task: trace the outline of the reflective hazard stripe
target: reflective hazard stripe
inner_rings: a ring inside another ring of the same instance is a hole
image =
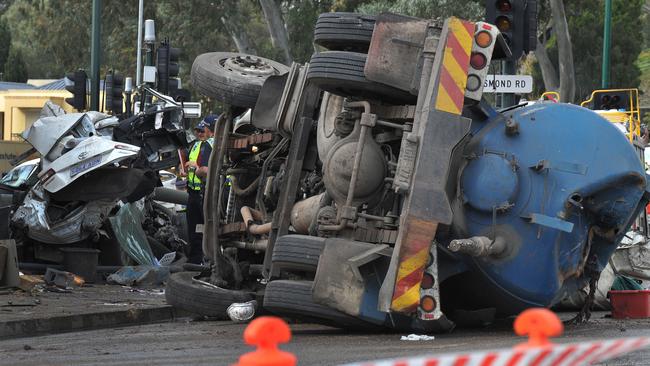
[[[399,262],[396,280],[391,303],[391,311],[408,313],[416,311],[420,301],[420,284],[429,256],[430,249],[438,224],[410,217],[406,221],[403,230],[405,236],[400,247]]]
[[[493,351],[468,352],[453,354],[445,354],[441,355],[358,363],[344,365],[348,366],[479,366],[585,366],[602,362],[621,355],[650,346],[650,338],[645,337],[626,338],[558,345],[554,344],[544,347],[501,349]]]
[[[187,175],[187,181],[188,187],[192,190],[200,190],[202,182],[200,178],[196,175],[194,171],[190,171]],[[198,141],[191,147],[190,153],[188,157],[188,161],[197,162],[200,152],[202,141]]]
[[[472,22],[463,21],[457,18],[452,17],[448,23],[448,30],[443,59],[440,69],[439,85],[434,108],[454,114],[461,114],[463,106],[471,51],[473,42],[473,35],[475,26]]]

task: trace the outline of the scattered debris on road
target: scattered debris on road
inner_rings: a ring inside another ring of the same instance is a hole
[[[401,336],[400,340],[407,341],[430,341],[435,339],[435,337],[434,336],[424,335],[410,334],[407,336]]]
[[[83,286],[85,284],[85,280],[79,276],[69,272],[56,270],[57,269],[48,268],[45,273],[44,280],[45,284],[52,286],[56,286],[60,288],[66,289],[70,289]]]

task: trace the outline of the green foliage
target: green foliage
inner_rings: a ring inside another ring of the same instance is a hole
[[[11,34],[9,28],[5,20],[0,19],[0,70],[3,70],[8,56],[11,45]]]
[[[313,43],[313,29],[320,13],[327,12],[333,6],[331,1],[297,0],[299,1],[293,1],[289,4],[285,18],[290,36],[290,45],[294,61],[306,63],[314,52]]]
[[[642,30],[641,34],[643,34],[643,48],[650,48],[650,10],[646,10],[646,14],[645,12],[641,17],[641,24]],[[650,9],[650,4],[648,6]]]
[[[358,6],[358,11],[370,14],[376,14],[384,12],[390,12],[425,18],[444,19],[450,16],[455,16],[469,20],[481,20],[484,16],[484,2],[480,0],[375,0]]]
[[[372,0],[334,0],[330,8],[330,11],[335,12],[353,12],[357,9],[362,5],[366,3],[372,2]]]
[[[640,83],[639,89],[641,90],[641,95],[640,97],[642,106],[650,105],[650,48],[647,48],[640,54],[636,64],[639,68],[641,70]],[[650,113],[646,113],[646,118],[650,121]]]
[[[636,62],[637,67],[639,68],[642,73],[650,72],[650,48],[647,48],[640,53]]]
[[[604,15],[604,0],[573,0],[564,2],[565,9],[572,44],[576,83],[576,100],[584,100],[593,90],[601,87],[603,41]],[[637,88],[640,83],[640,72],[635,63],[642,48],[642,41],[639,37],[639,28],[644,0],[630,0],[626,1],[614,1],[612,9],[612,32],[610,62],[611,66],[610,75],[610,83],[612,88]],[[558,61],[557,46],[555,36],[551,36],[546,45],[551,60],[556,66]],[[533,73],[537,92],[543,91],[543,83],[537,67]],[[550,7],[546,6],[540,8],[549,14],[540,14],[540,18],[550,19]]]
[[[20,49],[27,63],[29,75],[42,78],[58,78],[66,71],[70,71],[83,66],[84,62],[89,62],[90,14],[90,5],[70,0],[54,1],[42,0],[44,1],[22,1],[16,2],[8,8],[3,17],[9,25],[13,36],[13,47]],[[81,24],[89,25],[81,28]]]
[[[22,53],[19,49],[12,47],[9,52],[4,69],[4,79],[7,81],[25,83],[28,79],[28,74],[27,67],[23,58]]]

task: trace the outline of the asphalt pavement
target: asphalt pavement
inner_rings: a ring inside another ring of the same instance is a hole
[[[222,321],[193,321],[182,319],[173,322],[41,336],[0,341],[0,365],[24,366],[29,365],[117,365],[121,366],[138,365],[232,365],[242,353],[252,350],[241,339],[245,325]],[[466,352],[510,347],[524,340],[511,332],[511,325],[506,322],[479,329],[458,329],[451,333],[435,335],[435,339],[428,341],[403,341],[399,339],[403,334],[390,334],[348,333],[340,330],[312,324],[292,324],[293,340],[282,348],[297,355],[300,365],[335,365],[348,362],[451,352]],[[555,340],[558,344],[598,339],[641,336],[650,336],[650,319],[636,320],[616,320],[604,317],[607,313],[597,313],[587,325],[568,327],[563,335]],[[650,348],[605,363],[610,366],[637,365],[650,365]]]
[[[47,333],[55,333],[121,326],[138,323],[145,324],[173,319],[179,312],[165,303],[164,289],[151,289],[147,290],[124,286],[95,284],[71,289],[64,292],[53,292],[43,289],[35,289],[29,293],[19,290],[12,290],[0,295],[0,339],[21,337]],[[59,291],[64,290],[53,288]]]

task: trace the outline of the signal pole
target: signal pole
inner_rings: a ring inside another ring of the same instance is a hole
[[[99,90],[100,82],[99,77],[101,58],[100,38],[101,22],[101,8],[102,4],[101,0],[93,0],[92,7],[92,31],[91,54],[91,91],[90,110],[97,111],[99,110]]]
[[[612,0],[605,0],[604,30],[603,39],[603,45],[602,68],[602,78],[601,87],[605,89],[609,88],[610,82],[610,56],[611,40],[611,36]]]

